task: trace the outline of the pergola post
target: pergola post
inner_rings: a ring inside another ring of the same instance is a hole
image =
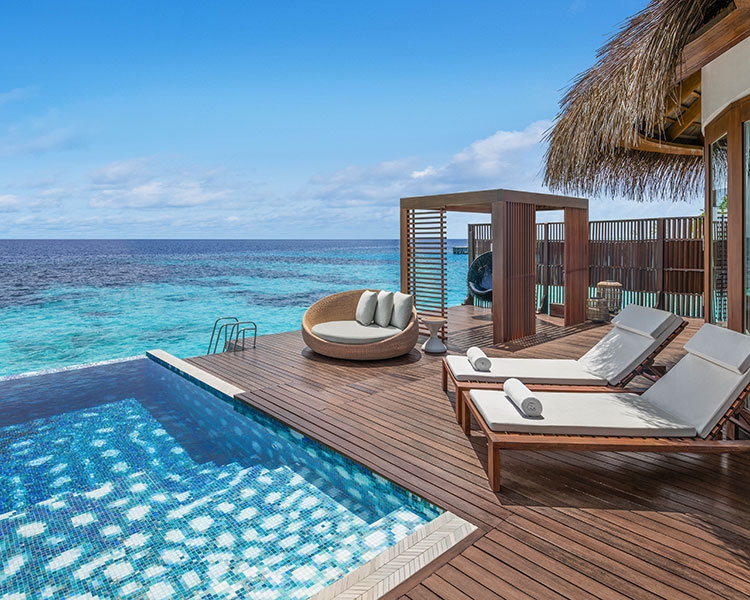
[[[564,212],[564,291],[565,295],[564,314],[564,325],[568,326],[583,323],[586,319],[586,300],[588,296],[589,278],[589,236],[588,209],[565,207]]]
[[[497,344],[535,334],[536,330],[536,318],[534,309],[535,297],[535,251],[536,241],[535,208],[534,204],[505,201],[496,201],[492,205],[493,273],[493,342]]]

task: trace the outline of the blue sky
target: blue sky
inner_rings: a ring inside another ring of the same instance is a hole
[[[646,1],[541,0],[532,4],[482,1],[278,2],[224,1],[208,2],[26,2],[4,1],[0,30],[0,238],[176,237],[301,238],[397,237],[399,196],[490,188],[540,190],[541,136],[556,114],[561,93],[573,77],[594,62],[596,50],[621,21],[642,8]],[[699,213],[699,202],[638,204],[595,197],[591,202],[591,218]],[[477,219],[450,215],[450,235],[465,238],[465,222]]]

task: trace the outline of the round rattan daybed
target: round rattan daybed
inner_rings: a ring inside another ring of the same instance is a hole
[[[401,331],[386,339],[372,343],[350,344],[329,341],[321,338],[312,333],[312,328],[319,324],[334,321],[354,320],[357,305],[364,289],[360,289],[333,294],[314,303],[305,313],[302,323],[302,336],[308,347],[315,352],[328,357],[360,361],[367,360],[379,360],[397,357],[409,353],[417,343],[419,332],[417,311],[412,307],[412,316],[407,326]]]

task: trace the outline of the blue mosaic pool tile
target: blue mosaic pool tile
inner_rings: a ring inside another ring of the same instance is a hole
[[[380,477],[263,417],[250,418],[228,402],[208,399],[188,382],[167,373],[158,375],[158,395],[146,402],[132,398],[77,404],[75,409],[0,427],[0,599],[24,596],[28,598],[212,598],[305,599],[429,521],[439,510]]]

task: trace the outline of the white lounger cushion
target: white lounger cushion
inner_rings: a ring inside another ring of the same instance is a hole
[[[657,408],[668,411],[677,418],[692,425],[701,437],[706,437],[750,381],[750,368],[743,373],[721,365],[721,361],[731,361],[731,367],[750,363],[750,336],[728,330],[709,324],[705,324],[684,347],[689,352],[665,376],[655,383],[643,394],[643,398]]]
[[[613,324],[623,329],[649,337],[656,339],[663,335],[674,319],[679,317],[670,312],[652,308],[644,307],[634,304],[628,305],[611,320]]]
[[[366,344],[378,342],[392,337],[397,334],[401,333],[402,330],[394,326],[382,327],[375,325],[365,326],[354,320],[346,320],[342,321],[333,321],[316,324],[311,330],[314,335],[329,342],[345,344]]]
[[[578,360],[585,369],[605,379],[612,385],[617,385],[678,328],[683,320],[672,313],[651,308],[646,308],[635,305],[628,305],[613,321],[615,327]],[[636,329],[635,323],[643,323],[640,329]],[[651,336],[648,332],[653,332],[656,336]]]
[[[615,326],[602,339],[577,361],[582,369],[587,371],[614,385],[618,384],[642,362],[663,340],[656,340]]]
[[[686,345],[688,353],[663,377],[651,386],[642,396],[632,394],[536,393],[544,407],[544,416],[539,419],[523,417],[502,391],[478,390],[470,391],[470,397],[490,428],[495,431],[561,434],[614,435],[655,437],[666,436],[707,436],[750,382],[750,367],[743,374],[721,365],[722,361],[732,360],[729,366],[750,364],[750,336],[720,328],[710,324],[705,324],[694,337],[695,343]]]
[[[651,405],[636,394],[622,393],[577,393],[539,392],[535,394],[544,405],[544,414],[540,418],[524,417],[502,391],[474,390],[470,392],[470,398],[492,431],[524,433],[646,437],[693,437],[696,433],[695,429]]]
[[[605,385],[607,380],[588,371],[576,360],[539,359],[517,358],[491,358],[491,367],[489,372],[481,372],[474,369],[466,356],[456,356],[452,355],[446,357],[446,362],[457,381],[473,381],[502,383],[510,378],[516,378],[527,384]]]
[[[490,372],[478,372],[472,368],[466,357],[448,356],[446,361],[457,381],[502,382],[509,378],[519,378],[524,384],[617,385],[665,340],[682,322],[681,318],[669,312],[629,304],[617,317],[615,327],[582,357],[577,360],[504,358],[491,358],[492,364]],[[658,332],[658,337],[652,337],[646,332]],[[639,323],[643,323],[637,331],[635,325]],[[621,321],[627,328],[620,326]]]
[[[744,335],[738,335],[734,332],[720,327],[703,327],[684,345],[685,351],[715,363],[739,374],[744,373],[750,368],[750,336]]]

